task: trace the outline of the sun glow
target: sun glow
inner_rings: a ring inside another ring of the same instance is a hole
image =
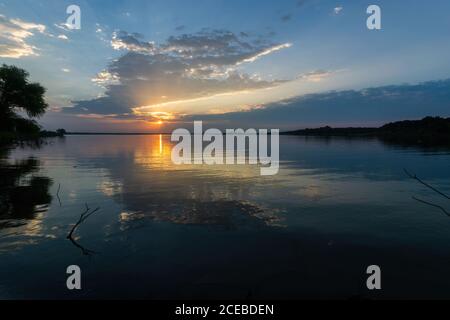
[[[134,111],[134,114],[148,118],[147,121],[154,125],[158,125],[158,126],[162,125],[166,122],[175,119],[175,117],[172,113],[159,111],[151,112],[138,112]]]

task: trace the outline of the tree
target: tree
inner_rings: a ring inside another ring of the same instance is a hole
[[[28,82],[29,72],[14,66],[10,66],[3,64],[0,68],[0,131],[20,131],[17,127],[19,121],[21,125],[18,127],[25,128],[33,128],[34,131],[37,126],[34,121],[23,119],[17,112],[25,112],[30,118],[34,118],[42,116],[49,105],[45,102],[44,95],[47,90],[38,83],[32,83]],[[29,121],[28,126],[23,125],[24,121]]]
[[[57,129],[56,132],[58,135],[63,136],[67,134],[65,133],[67,133],[65,129]]]

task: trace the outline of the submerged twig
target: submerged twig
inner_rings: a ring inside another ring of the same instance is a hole
[[[444,212],[446,215],[450,217],[450,213],[444,208],[443,207],[430,202],[428,202],[424,200],[422,200],[414,196],[412,196],[413,199],[424,204],[437,208]]]
[[[81,214],[79,219],[77,223],[73,226],[67,237],[75,246],[81,249],[84,255],[89,255],[97,253],[93,251],[85,248],[78,243],[77,242],[73,237],[73,234],[80,225],[85,221],[93,214],[100,210],[100,207],[95,208],[97,209],[91,210],[89,207],[87,203],[84,205],[86,206],[86,210]]]
[[[84,247],[78,243],[75,239],[71,238],[69,238],[73,245],[77,247],[82,251],[83,255],[90,256],[94,254],[97,254],[97,252],[90,250]]]
[[[59,196],[60,188],[61,188],[61,184],[59,183],[57,192],[56,194],[60,207],[62,206],[61,200]]]
[[[420,179],[416,174],[411,174],[408,170],[404,169],[404,171],[406,175],[422,184],[436,193],[444,197],[445,198],[450,200],[450,197],[445,194],[439,190]],[[450,217],[450,213],[443,207],[434,203],[420,199],[414,196],[411,198],[421,203],[440,209],[445,214],[449,217]]]
[[[86,202],[86,210],[81,214],[79,219],[77,223],[74,225],[69,234],[67,237],[68,239],[72,238],[72,236],[77,227],[91,216],[91,215],[100,210],[100,208],[99,207],[92,211],[91,210],[87,204]]]
[[[404,168],[404,172],[411,178],[419,182],[420,183],[433,191],[449,200],[450,200],[450,196],[447,195],[420,179],[416,174],[412,174],[405,169]]]

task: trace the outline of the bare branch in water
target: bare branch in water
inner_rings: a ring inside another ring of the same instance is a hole
[[[77,247],[82,251],[83,255],[90,256],[94,254],[97,254],[97,252],[90,250],[86,248],[81,245],[75,240],[73,238],[69,238],[73,245]]]
[[[72,238],[72,236],[77,227],[91,216],[91,215],[100,210],[100,208],[99,207],[92,211],[91,210],[87,204],[86,202],[86,210],[81,214],[79,219],[77,223],[74,225],[69,234],[67,237],[68,239]]]
[[[60,207],[62,206],[62,205],[59,195],[60,190],[61,186],[61,185],[59,182],[58,189],[56,194]]]
[[[405,174],[408,176],[412,179],[416,180],[416,181],[430,189],[436,193],[444,197],[445,198],[450,200],[450,197],[445,194],[439,190],[432,186],[422,180],[415,174],[410,173],[408,170],[404,169]],[[412,197],[414,200],[432,207],[440,209],[443,212],[448,216],[450,217],[450,213],[443,207],[434,203],[423,200],[414,196]]]
[[[70,232],[67,237],[76,247],[80,248],[84,255],[89,255],[97,253],[93,251],[85,248],[78,243],[77,242],[73,237],[73,234],[80,225],[85,221],[92,215],[100,210],[100,207],[95,208],[97,209],[91,210],[89,207],[87,203],[85,205],[86,209],[80,216],[79,220],[78,221],[72,228]]]
[[[425,182],[419,178],[418,178],[416,174],[412,174],[405,169],[404,168],[404,172],[411,178],[417,181],[428,188],[440,195],[444,197],[449,200],[450,200],[450,197],[432,186]]]
[[[444,212],[446,215],[450,217],[450,213],[446,211],[446,209],[441,206],[434,204],[430,202],[428,202],[424,200],[422,200],[414,196],[412,198],[417,201],[424,204],[437,208]]]

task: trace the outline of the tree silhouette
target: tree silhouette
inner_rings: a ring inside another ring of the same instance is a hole
[[[10,66],[3,64],[0,68],[0,129],[3,131],[33,131],[38,128],[35,122],[30,120],[24,119],[17,112],[25,112],[31,118],[39,117],[44,114],[48,106],[44,98],[46,89],[38,83],[30,83],[28,79],[30,74],[24,70],[14,66]]]

